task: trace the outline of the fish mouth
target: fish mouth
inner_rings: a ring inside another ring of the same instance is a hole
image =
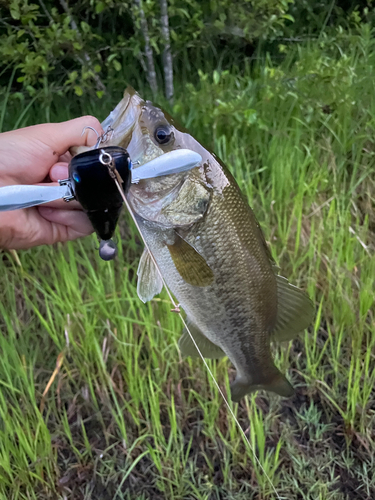
[[[139,123],[145,101],[139,95],[132,87],[126,87],[123,98],[115,108],[101,124],[104,131],[112,129],[113,131],[107,144],[112,145],[120,146],[127,149],[132,161],[141,163],[143,150],[142,149],[141,138]]]

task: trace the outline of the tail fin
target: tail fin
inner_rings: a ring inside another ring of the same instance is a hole
[[[231,386],[231,391],[232,401],[239,402],[242,397],[255,391],[260,390],[264,390],[275,393],[283,397],[289,397],[293,396],[295,392],[292,386],[286,378],[277,370],[276,375],[270,380],[265,380],[264,383],[257,384],[253,384],[244,378],[241,377],[236,379]]]

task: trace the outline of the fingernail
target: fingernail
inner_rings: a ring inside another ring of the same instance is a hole
[[[49,174],[52,181],[55,182],[59,180],[67,179],[69,176],[68,166],[56,165],[51,168],[50,173],[51,174]]]

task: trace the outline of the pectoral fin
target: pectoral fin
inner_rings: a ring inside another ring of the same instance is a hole
[[[283,341],[291,340],[300,332],[309,326],[313,320],[315,311],[314,304],[310,299],[303,291],[289,283],[287,279],[281,276],[276,276],[277,284],[277,294],[278,300],[276,324],[271,334],[272,340]]]
[[[176,238],[173,245],[167,245],[174,264],[181,277],[183,278],[185,282],[191,285],[200,287],[209,286],[214,280],[214,275],[211,269],[208,265],[203,257],[188,243],[176,233]]]
[[[219,359],[225,356],[225,354],[220,347],[219,347],[206,338],[202,332],[192,323],[188,320],[187,323],[188,327],[200,351],[205,358],[214,359]],[[195,357],[199,357],[199,354],[186,328],[184,328],[182,335],[179,340],[178,345],[181,352],[182,356],[186,357],[188,356]]]
[[[137,292],[139,297],[144,303],[152,299],[156,295],[160,293],[163,287],[163,282],[161,277],[154,263],[148,250],[145,248],[141,257],[137,272],[138,278],[137,288]]]

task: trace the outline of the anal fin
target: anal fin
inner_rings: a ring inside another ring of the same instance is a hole
[[[198,347],[204,358],[215,359],[219,359],[225,356],[225,354],[220,347],[210,341],[191,321],[187,320],[187,324],[188,328],[192,335]],[[182,356],[200,357],[198,351],[185,327],[179,340],[178,345],[181,352]]]
[[[152,299],[156,295],[160,293],[163,287],[163,282],[159,272],[154,263],[152,259],[149,251],[145,248],[141,257],[138,268],[137,273],[138,277],[137,288],[137,293],[139,297],[144,303]]]

